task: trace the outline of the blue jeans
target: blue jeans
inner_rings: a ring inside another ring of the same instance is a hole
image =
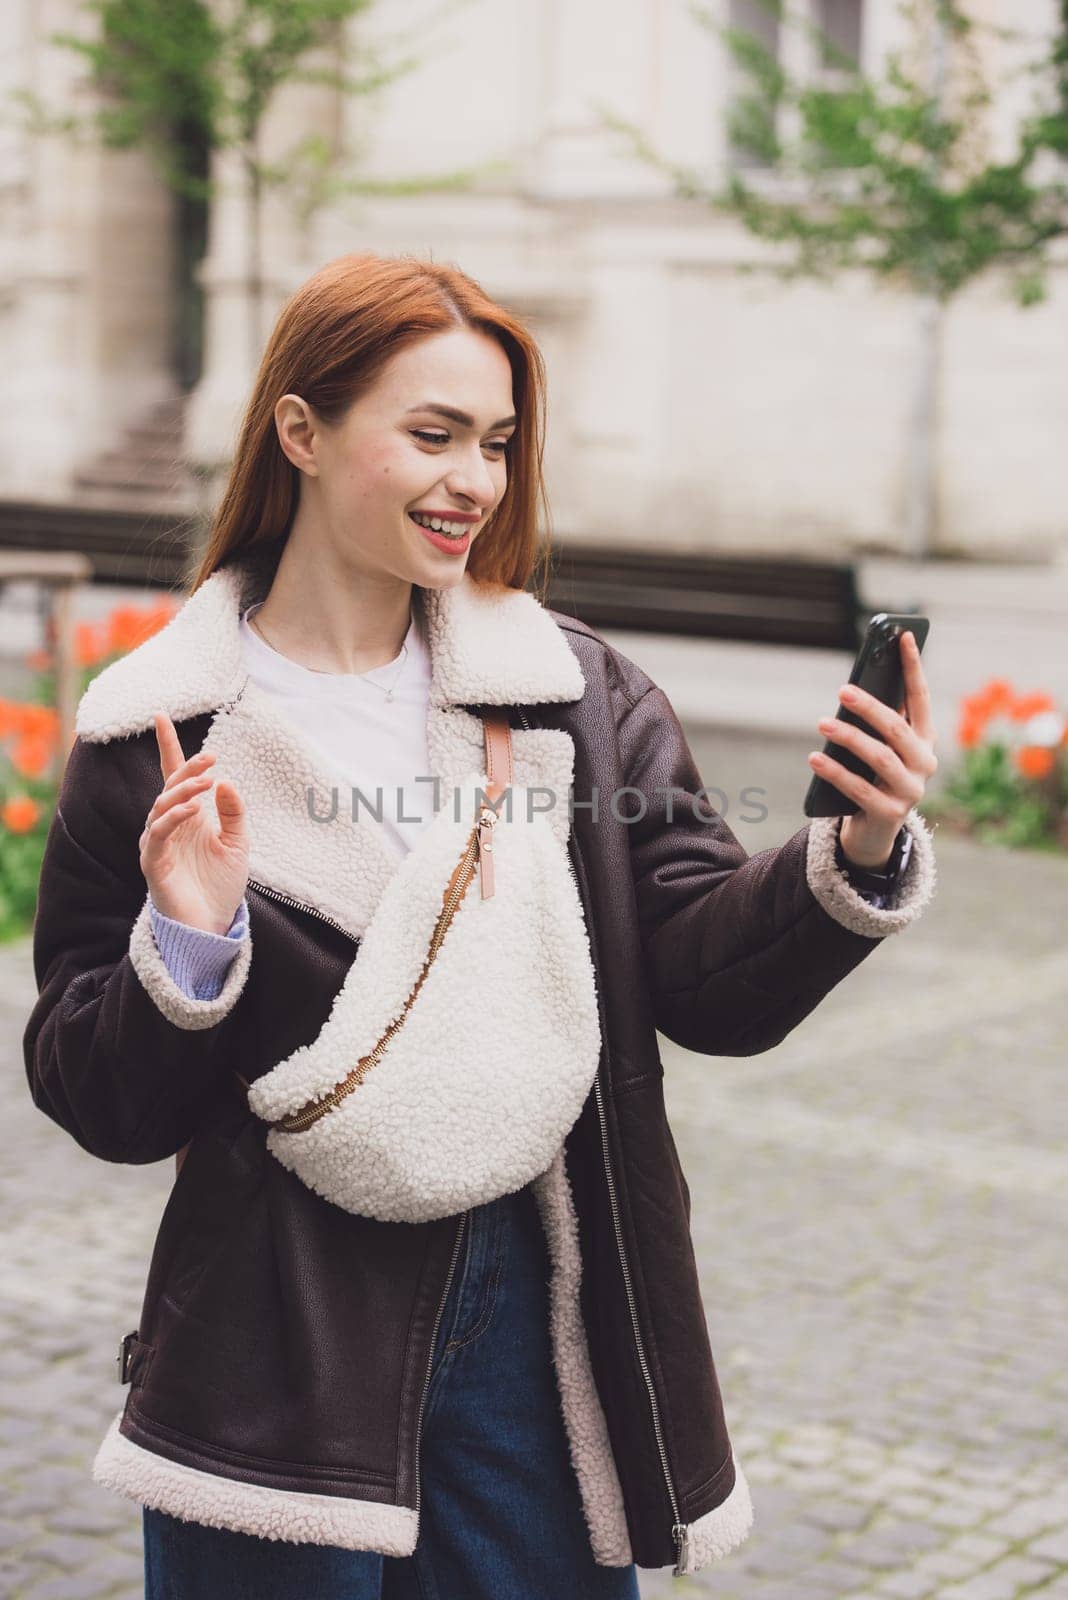
[[[413,1556],[401,1559],[319,1545],[288,1543],[186,1522],[146,1507],[144,1511],[145,1600],[390,1600],[639,1600],[636,1568],[604,1568],[595,1563],[563,1424],[550,1344],[548,1298],[549,1261],[545,1235],[530,1187],[472,1210],[437,1335],[421,1439],[422,1506],[418,1542]]]

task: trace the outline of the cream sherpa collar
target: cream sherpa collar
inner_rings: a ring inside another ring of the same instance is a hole
[[[136,735],[152,727],[155,713],[163,709],[176,722],[217,708],[237,696],[246,678],[239,629],[240,612],[267,594],[282,549],[278,540],[243,553],[216,572],[189,598],[165,628],[93,679],[77,708],[76,733],[91,743]],[[548,611],[529,592],[481,584],[466,573],[458,586],[416,590],[425,617],[432,669],[431,706],[565,702],[580,699],[586,687],[579,663]]]
[[[255,549],[213,574],[158,633],[93,679],[77,708],[76,731],[85,740],[102,743],[150,731],[156,711],[166,711],[175,722],[208,712],[215,712],[201,749],[215,753],[213,777],[234,782],[248,809],[251,883],[294,897],[361,937],[397,865],[396,854],[365,810],[355,817],[335,767],[304,741],[303,732],[247,673],[240,635],[240,612],[268,592],[281,548],[276,544]],[[431,774],[441,778],[440,805],[453,806],[455,785],[461,787],[485,772],[482,721],[468,706],[568,701],[581,698],[586,685],[579,662],[549,612],[529,592],[484,586],[467,577],[451,589],[415,591],[423,608],[431,663],[427,740]],[[574,742],[565,730],[533,727],[512,730],[515,786],[536,792],[539,810],[552,798],[548,821],[563,847],[570,833],[568,798],[574,767]]]

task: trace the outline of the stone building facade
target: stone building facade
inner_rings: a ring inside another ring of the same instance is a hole
[[[851,274],[827,287],[738,272],[767,251],[719,213],[673,196],[668,179],[635,157],[598,115],[598,102],[639,124],[658,151],[715,182],[738,155],[728,147],[727,108],[736,85],[728,52],[682,0],[476,0],[449,13],[425,0],[384,0],[354,25],[348,48],[391,41],[420,55],[420,66],[371,98],[346,98],[306,85],[281,91],[263,133],[265,155],[313,129],[359,155],[362,174],[391,179],[506,162],[467,191],[382,198],[355,194],[300,218],[291,200],[271,196],[261,216],[267,324],[289,292],[327,258],[355,249],[424,253],[458,263],[530,320],[546,354],[550,379],[549,475],[555,530],[560,537],[667,542],[685,548],[822,554],[903,553],[908,425],[918,334],[915,302]],[[173,213],[170,198],[144,157],[26,131],[10,113],[0,129],[0,324],[3,334],[0,494],[62,501],[85,492],[79,472],[176,391],[169,343]],[[1068,559],[1068,250],[1061,250],[1043,307],[1021,312],[995,277],[964,292],[946,317],[936,465],[939,553],[985,558]],[[183,406],[186,450],[208,470],[226,462],[255,365],[248,290],[248,205],[239,171],[222,161],[202,274],[206,322],[203,374]],[[0,58],[0,90],[35,90],[55,104],[85,104],[78,59],[49,41],[56,31],[92,25],[77,0],[9,0],[9,47]],[[873,67],[907,40],[899,0],[791,0]],[[983,47],[996,78],[1055,27],[1055,0],[1015,0],[1011,18],[1025,41],[987,39]],[[991,107],[988,148],[1007,150],[1029,90],[1020,78]],[[802,32],[782,29],[778,46],[795,70],[825,71]],[[710,10],[748,24],[757,16],[757,0],[708,0]],[[1005,13],[997,0],[981,0],[990,21]]]

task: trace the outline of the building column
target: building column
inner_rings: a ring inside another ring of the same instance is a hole
[[[88,233],[91,206],[93,153],[62,134],[33,134],[9,127],[4,156],[5,207],[9,224],[4,309],[6,358],[1,382],[8,402],[8,414],[19,418],[19,427],[0,444],[0,462],[9,494],[55,499],[65,492],[74,463],[87,452],[86,424],[93,443],[93,414],[83,298],[89,266]],[[74,53],[48,43],[52,32],[78,30],[75,0],[23,0],[9,26],[21,32],[21,41],[9,41],[4,78],[36,95],[50,111],[82,102],[77,86],[84,69]]]
[[[594,105],[598,102],[643,127],[667,88],[663,81],[668,0],[543,0],[538,9],[540,61],[536,143],[527,163],[524,190],[539,199],[654,195],[669,192],[669,182],[652,167],[630,154],[625,137],[604,126]]]

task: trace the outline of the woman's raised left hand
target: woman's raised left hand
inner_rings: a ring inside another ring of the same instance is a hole
[[[853,751],[875,771],[875,783],[864,780],[832,758],[814,750],[808,757],[811,768],[861,807],[860,811],[842,818],[840,838],[844,855],[858,867],[879,871],[888,863],[895,839],[908,813],[923,797],[927,781],[939,767],[934,751],[936,736],[931,715],[930,695],[913,634],[904,629],[899,636],[906,702],[898,712],[855,685],[843,685],[839,691],[840,702],[880,732],[885,742],[854,726],[831,717],[819,720],[820,733]]]

